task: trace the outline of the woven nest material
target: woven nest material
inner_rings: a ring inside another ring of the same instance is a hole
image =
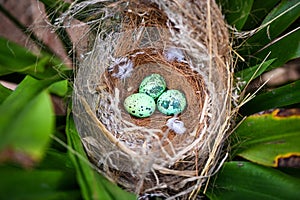
[[[135,1],[120,1],[105,5],[102,12],[107,14],[101,20],[102,31],[97,34],[93,48],[80,66],[75,80],[73,100],[73,111],[76,125],[88,155],[102,174],[128,190],[146,198],[145,194],[157,195],[171,199],[177,197],[181,199],[196,198],[197,193],[205,182],[217,169],[220,162],[221,151],[229,124],[231,80],[229,64],[230,60],[227,30],[220,11],[214,2],[205,0],[193,1]],[[176,89],[181,91],[185,94],[187,101],[187,108],[181,113],[174,116],[166,116],[157,111],[148,118],[134,118],[126,112],[123,106],[124,99],[130,95],[137,92],[139,85],[144,78],[152,73],[158,73],[165,78],[168,89]]]

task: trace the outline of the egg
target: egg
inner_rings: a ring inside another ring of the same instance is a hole
[[[165,91],[166,87],[166,83],[163,77],[159,74],[151,74],[143,79],[139,87],[139,93],[144,93],[150,96],[155,99],[157,98]]]
[[[187,106],[187,102],[184,94],[178,90],[168,90],[161,94],[157,101],[157,107],[160,112],[166,115],[173,115],[181,113],[185,108]]]
[[[124,107],[127,112],[133,116],[140,118],[143,118],[151,116],[155,110],[156,106],[154,99],[148,95],[143,93],[134,93],[126,98],[124,101]]]

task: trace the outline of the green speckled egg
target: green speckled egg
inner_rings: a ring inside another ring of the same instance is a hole
[[[127,97],[124,101],[124,107],[127,112],[133,116],[140,118],[143,118],[151,116],[155,110],[156,107],[154,99],[148,95],[143,93],[136,93]]]
[[[166,87],[166,83],[164,79],[161,75],[157,74],[151,74],[143,79],[139,87],[139,93],[144,93],[150,96],[155,99],[157,98],[165,91]]]
[[[166,115],[173,115],[181,113],[185,108],[187,104],[185,96],[183,93],[177,90],[168,90],[165,92],[158,98],[157,103],[157,107],[160,112]]]

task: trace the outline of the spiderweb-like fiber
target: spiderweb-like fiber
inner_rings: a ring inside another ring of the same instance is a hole
[[[97,0],[74,5],[73,9],[66,13],[62,21],[76,12],[76,8],[81,8],[86,6],[98,5],[100,31],[96,35],[93,47],[78,69],[74,87],[73,104],[73,111],[76,125],[89,156],[103,174],[126,189],[142,196],[147,193],[155,194],[172,199],[180,197],[180,199],[197,198],[197,193],[206,181],[218,168],[222,156],[221,151],[229,124],[231,80],[229,45],[227,30],[220,11],[214,2],[205,0],[193,1],[162,1],[158,0],[111,1],[103,1]],[[148,74],[159,73],[166,79],[168,89],[176,89],[181,91],[185,94],[187,101],[187,108],[180,114],[176,116],[166,116],[156,111],[151,117],[139,119],[131,116],[123,108],[123,102],[126,97],[137,92],[140,83]],[[178,133],[176,129],[170,128],[167,124],[176,120],[184,124],[184,133]]]

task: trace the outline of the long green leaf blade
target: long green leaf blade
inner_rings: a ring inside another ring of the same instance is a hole
[[[221,6],[223,12],[228,23],[233,26],[238,30],[241,30],[243,27],[250,13],[252,7],[253,1],[254,0],[230,0],[222,1],[220,0],[219,3]]]
[[[68,3],[62,0],[38,0],[47,6],[51,8],[56,9],[56,12],[63,12],[67,10],[70,6],[70,3]]]
[[[244,25],[243,30],[250,30],[254,29],[260,25],[268,14],[280,1],[281,0],[270,0],[266,1],[258,0],[254,0],[252,8],[247,20]]]
[[[274,89],[268,91],[258,95],[246,104],[241,108],[241,112],[246,115],[252,114],[261,111],[275,108],[279,108],[295,104],[300,103],[300,80],[294,82],[278,88]]]
[[[69,152],[72,160],[75,166],[77,173],[77,178],[81,188],[83,196],[85,200],[95,199],[104,200],[116,200],[114,199],[123,200],[135,200],[136,198],[135,196],[124,191],[123,191],[115,185],[109,182],[103,177],[94,170],[88,162],[89,162],[87,158],[74,123],[73,119],[69,113],[67,121],[67,125],[66,130],[70,147],[76,151],[76,156],[73,152]]]
[[[280,160],[295,156],[300,156],[300,109],[295,109],[281,110],[277,109],[272,112],[257,114],[250,116],[244,120],[240,126],[236,129],[234,137],[237,137],[240,142],[237,145],[237,154],[242,157],[253,162],[268,166],[277,167]]]
[[[12,92],[12,91],[4,86],[0,83],[0,105]]]
[[[298,179],[271,168],[260,166],[252,163],[246,162],[229,162],[224,164],[223,168],[220,171],[216,176],[215,180],[211,180],[210,184],[211,186],[207,192],[207,196],[212,200],[221,200],[236,199],[251,200],[255,199],[274,200],[295,200],[299,199],[300,193],[300,179]]]
[[[276,7],[272,10],[264,20],[261,25],[261,29],[248,39],[246,41],[244,45],[240,48],[239,53],[242,55],[252,55],[256,52],[263,48],[263,47],[271,42],[281,34],[294,22],[300,17],[300,2],[297,0],[284,0]],[[297,40],[293,40],[289,42],[297,42]],[[261,56],[260,59],[264,59]],[[282,48],[286,50],[288,49]],[[288,43],[291,44],[293,43]]]
[[[21,73],[30,75],[39,79],[44,79],[52,77],[58,74],[65,75],[68,69],[59,59],[47,54],[35,55],[27,49],[4,38],[0,37],[0,76],[15,73]]]
[[[57,80],[56,78],[40,81],[27,76],[21,83],[3,102],[0,106],[0,134],[1,138],[0,143],[0,150],[4,154],[11,151],[17,154],[16,155],[22,156],[27,159],[22,159],[21,161],[23,165],[31,165],[35,162],[41,159],[50,140],[50,135],[53,131],[55,122],[54,117],[54,113],[51,100],[49,95],[45,90],[48,86]]]
[[[72,200],[81,199],[81,196],[73,174],[67,171],[53,170],[36,170],[28,171],[15,168],[11,167],[3,167],[3,165],[0,169],[0,175],[1,179],[0,184],[0,199],[21,200],[62,200],[60,199],[68,200]]]
[[[1,134],[1,140],[0,145],[2,153],[9,152],[13,151],[16,156],[21,156],[28,157],[28,162],[40,160],[42,157],[50,140],[50,135],[54,128],[54,115],[51,100],[49,96],[46,92],[43,92],[34,98],[25,106],[20,110],[15,110],[15,118],[10,121],[6,124],[0,124],[1,128],[5,126],[5,132]],[[5,114],[5,112],[1,114]]]
[[[253,80],[259,76],[264,72],[265,72],[270,65],[275,61],[275,59],[271,59],[259,64],[252,67],[247,68],[236,73],[235,76],[240,78],[247,83],[252,80]]]
[[[273,43],[256,53],[255,56],[256,57],[260,60],[264,59],[269,53],[270,51],[269,59],[277,59],[270,65],[272,66],[268,69],[272,69],[283,66],[283,64],[284,64],[290,60],[300,57],[300,27],[299,27],[288,33],[281,38],[275,41],[273,41]],[[299,12],[300,14],[300,9]]]
[[[58,96],[62,97],[66,95],[68,91],[68,80],[61,80],[63,81],[59,81],[52,84],[49,88],[49,92]]]
[[[12,42],[11,42],[4,38],[0,37],[0,75],[4,75],[13,72],[20,72],[28,70],[32,68],[34,64],[38,61],[38,57],[36,56],[26,49]]]
[[[39,94],[53,83],[60,80],[61,79],[59,76],[44,80],[37,80],[28,76],[18,85],[18,86],[14,92],[11,95],[7,97],[0,107],[0,134],[3,136],[6,130],[10,128],[9,122],[10,123],[16,119],[18,115],[20,110],[22,110],[22,108],[26,108],[26,105]]]

